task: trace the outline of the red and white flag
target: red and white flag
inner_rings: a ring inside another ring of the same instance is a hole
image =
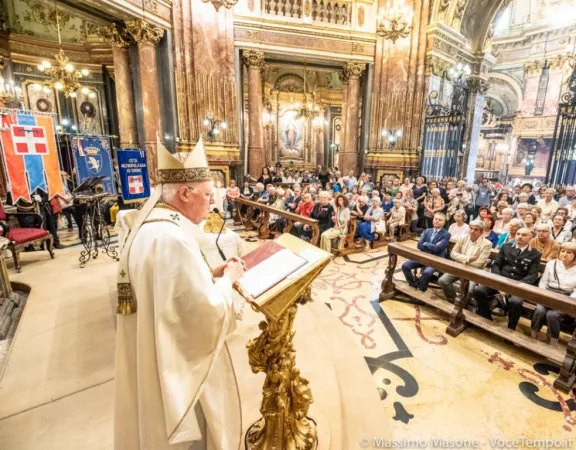
[[[128,176],[128,180],[129,190],[130,194],[140,194],[144,192],[143,178],[140,174],[140,176]]]
[[[42,127],[36,126],[12,125],[12,137],[14,145],[15,154],[24,155],[32,155],[36,154],[43,155],[48,155],[48,146],[45,129]]]

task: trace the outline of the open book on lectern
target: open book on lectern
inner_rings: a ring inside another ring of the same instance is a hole
[[[241,258],[246,262],[247,269],[239,283],[244,291],[256,299],[270,289],[287,278],[293,276],[310,261],[303,256],[297,254],[278,243],[274,241],[269,241]]]

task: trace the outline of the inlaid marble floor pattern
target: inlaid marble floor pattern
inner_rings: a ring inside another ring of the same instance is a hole
[[[558,371],[536,355],[518,347],[505,344],[502,340],[475,328],[468,328],[457,338],[449,337],[445,331],[449,321],[446,315],[432,308],[393,300],[379,303],[378,296],[388,261],[388,252],[384,249],[334,259],[313,285],[314,299],[325,303],[353,335],[373,374],[373,380],[390,417],[394,436],[428,440],[434,437],[444,439],[477,439],[478,446],[488,448],[499,445],[495,439],[556,439],[559,446],[576,447],[576,396],[559,393],[552,385]],[[399,258],[394,279],[405,282],[400,267],[405,259]],[[416,242],[408,241],[405,245],[416,246]]]
[[[573,448],[576,437],[576,397],[559,393],[552,386],[557,371],[534,354],[512,346],[477,329],[469,328],[457,338],[446,336],[447,318],[431,308],[392,300],[381,303],[377,301],[389,254],[384,250],[356,254],[333,260],[313,285],[313,300],[326,304],[326,313],[335,315],[352,336],[372,373],[374,388],[379,395],[389,421],[386,425],[388,439],[416,440],[416,448],[421,448],[433,438],[477,440],[477,448],[504,448],[496,439],[556,439],[558,446],[548,448]],[[115,345],[115,264],[110,258],[99,258],[80,270],[78,264],[79,247],[57,251],[55,260],[36,252],[23,254],[23,270],[21,274],[10,273],[13,280],[28,283],[33,289],[14,341],[0,386],[0,450],[113,450],[114,349]],[[245,243],[247,252],[263,241]],[[368,447],[359,444],[358,448],[375,448],[370,441]],[[398,269],[395,276],[400,281],[403,275]],[[529,448],[518,445],[509,448]]]

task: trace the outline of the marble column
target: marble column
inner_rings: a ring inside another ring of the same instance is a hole
[[[323,130],[316,133],[315,152],[315,162],[316,166],[324,166],[324,149],[325,133],[327,133]]]
[[[123,42],[119,42],[112,46],[113,59],[114,63],[115,86],[118,114],[118,119],[120,139],[120,144],[122,148],[126,148],[138,146],[138,137],[136,121],[136,116],[132,78],[129,55],[128,45]]]
[[[360,85],[360,79],[366,69],[366,65],[362,63],[352,62],[348,62],[344,69],[347,75],[348,81],[347,104],[345,138],[346,140],[341,147],[340,151],[339,166],[340,173],[347,173],[351,170],[357,172],[358,150],[359,107]]]
[[[485,80],[478,77],[473,77],[468,80],[469,89],[468,106],[466,116],[466,127],[463,144],[465,144],[462,161],[459,168],[459,178],[466,178],[468,184],[473,184],[475,175],[476,165],[478,154],[478,149],[484,109],[485,99],[485,94],[488,89],[488,84]]]
[[[142,111],[144,134],[144,146],[147,152],[148,170],[152,186],[156,184],[157,158],[157,134],[163,142],[162,119],[160,112],[160,105],[157,62],[156,57],[156,46],[164,34],[163,30],[141,20],[126,22],[127,30],[137,44],[139,61],[139,70],[141,86]]]
[[[265,166],[264,140],[263,137],[263,106],[262,79],[261,72],[264,66],[264,53],[259,51],[249,50],[243,51],[243,61],[248,69],[248,105],[249,121],[248,144],[248,168],[250,175],[256,178],[260,176],[262,170]]]
[[[347,121],[348,101],[348,79],[345,71],[343,71],[342,76],[342,84],[343,88],[342,97],[342,102],[340,127],[340,134],[339,141],[334,143],[340,144],[340,152],[346,144],[346,125]],[[340,159],[339,153],[337,158],[332,158],[335,166],[340,166],[339,157]]]

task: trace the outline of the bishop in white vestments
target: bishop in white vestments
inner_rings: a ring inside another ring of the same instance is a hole
[[[198,449],[237,450],[240,446],[242,428],[240,403],[236,379],[225,338],[234,328],[235,320],[232,284],[242,276],[243,268],[242,262],[235,258],[211,271],[194,236],[194,227],[207,217],[212,199],[210,175],[201,141],[183,163],[177,160],[159,143],[158,148],[158,179],[160,184],[146,204],[136,215],[122,252],[118,276],[118,325],[116,359],[115,450],[181,450]]]

